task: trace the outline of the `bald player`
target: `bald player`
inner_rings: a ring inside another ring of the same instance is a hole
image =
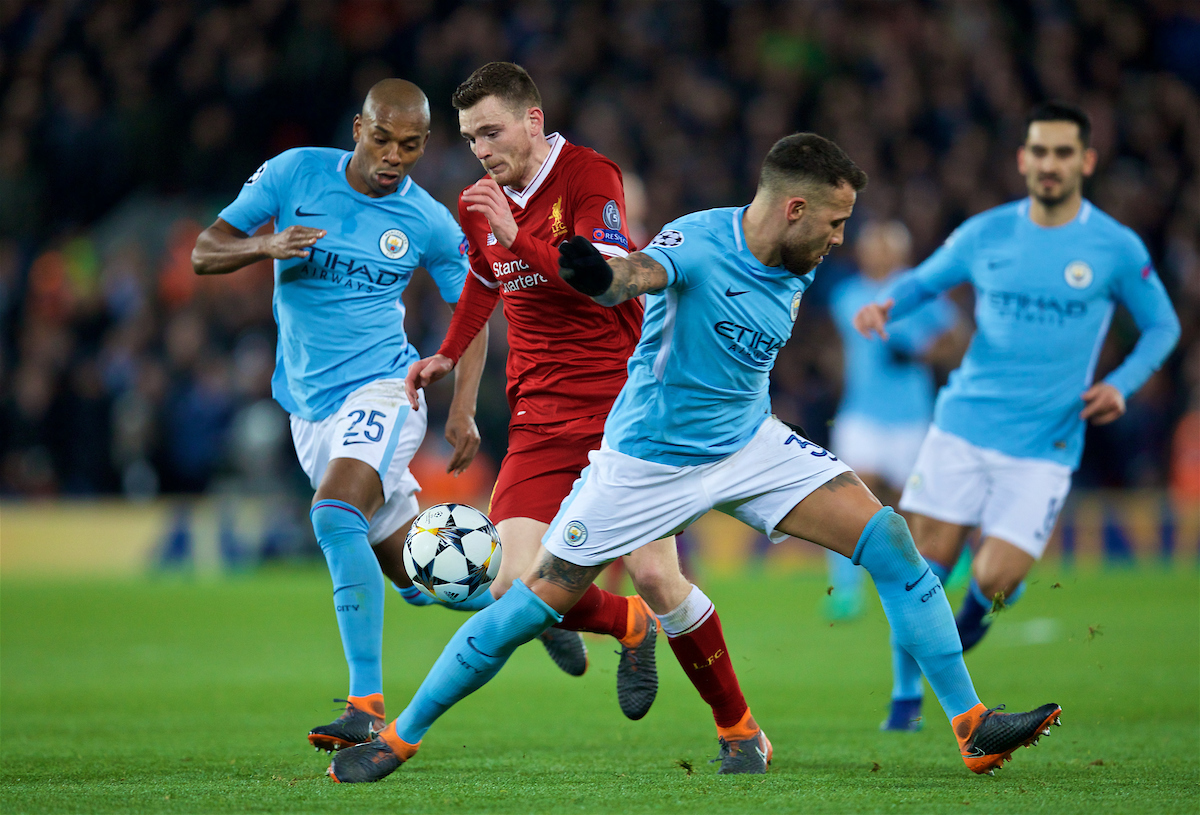
[[[404,333],[402,292],[419,267],[434,279],[443,299],[454,308],[468,271],[466,241],[452,214],[412,180],[409,173],[423,154],[429,134],[429,106],[424,92],[408,81],[387,78],[371,88],[353,124],[354,152],[314,147],[291,149],[265,162],[246,181],[235,201],[199,237],[191,257],[197,274],[226,274],[268,257],[274,260],[273,310],[279,331],[272,395],[290,415],[296,454],[316,491],[309,516],[332,577],[334,608],[350,676],[345,711],[334,723],[314,728],[307,737],[314,747],[331,751],[369,740],[385,722],[381,662],[385,575],[402,588],[411,585],[400,559],[405,532],[418,510],[418,484],[407,467],[423,438],[428,420],[423,392],[418,410],[409,409],[403,381],[408,367],[419,358]],[[480,444],[473,413],[486,343],[485,330],[468,347],[456,369],[453,401],[446,424],[446,437],[455,449],[448,468],[457,473],[468,467]],[[253,236],[262,225],[274,220],[273,234]]]

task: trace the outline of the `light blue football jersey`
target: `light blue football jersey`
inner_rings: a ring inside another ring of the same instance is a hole
[[[296,148],[268,160],[247,181],[235,201],[219,213],[221,219],[249,235],[274,217],[276,232],[296,224],[324,229],[328,234],[314,245],[308,257],[274,261],[273,311],[279,331],[276,367],[272,382],[273,396],[288,412],[315,422],[335,412],[352,391],[373,380],[404,375],[418,355],[408,342],[403,325],[405,310],[401,295],[418,266],[428,270],[446,303],[457,303],[468,270],[466,241],[453,215],[409,177],[390,195],[374,199],[351,188],[344,172],[352,153],[328,148]]]
[[[813,281],[813,272],[797,278],[780,267],[765,267],[746,247],[740,222],[746,207],[716,209],[690,214],[670,223],[642,251],[668,270],[668,288],[647,298],[642,336],[628,364],[629,376],[609,415],[604,431],[610,445],[622,453],[649,461],[673,465],[693,465],[722,459],[746,445],[770,412],[769,376],[779,350],[790,336],[803,292]]]
[[[957,321],[957,313],[953,305],[941,298],[924,303],[902,318],[888,324],[889,341],[864,338],[853,326],[853,319],[858,310],[877,299],[880,294],[900,273],[878,281],[859,274],[845,278],[836,284],[830,296],[830,310],[842,340],[844,352],[844,388],[838,415],[861,417],[881,425],[928,424],[933,414],[936,385],[931,368],[919,358],[940,335],[954,326]]]
[[[898,280],[890,293],[896,300],[892,315],[900,318],[920,303],[963,281],[975,286],[977,330],[962,363],[937,397],[934,424],[977,445],[1015,456],[1049,460],[1076,468],[1082,452],[1085,424],[1078,416],[1084,405],[1081,395],[1092,383],[1098,357],[1117,302],[1127,306],[1142,334],[1131,353],[1105,380],[1127,396],[1136,391],[1167,357],[1179,336],[1179,321],[1139,236],[1085,200],[1075,220],[1058,227],[1040,227],[1029,218],[1029,199],[991,209],[964,222],[930,258]]]

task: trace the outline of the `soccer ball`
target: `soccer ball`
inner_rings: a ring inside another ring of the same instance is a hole
[[[488,589],[499,571],[502,555],[500,540],[493,523],[481,512],[465,504],[444,503],[435,505],[422,512],[412,524],[404,545],[403,560],[407,574],[421,592],[442,603],[453,604],[477,597]]]

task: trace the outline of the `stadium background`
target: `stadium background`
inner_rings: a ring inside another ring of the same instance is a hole
[[[775,372],[774,405],[824,443],[839,394],[841,356],[824,300],[832,282],[851,270],[855,232],[868,218],[899,218],[913,234],[915,259],[925,258],[964,217],[1025,194],[1013,160],[1027,108],[1044,97],[1079,101],[1092,116],[1100,166],[1086,194],[1145,239],[1184,325],[1180,346],[1111,427],[1089,428],[1087,450],[1052,553],[1195,559],[1200,529],[1200,199],[1196,147],[1200,142],[1200,19],[1185,1],[1078,0],[794,2],[321,2],[68,2],[0,6],[0,516],[4,575],[37,571],[139,571],[154,563],[219,570],[277,557],[318,556],[305,515],[310,492],[294,460],[284,414],[268,397],[275,338],[266,263],[217,279],[197,279],[188,259],[195,237],[264,159],[297,144],[351,147],[350,123],[368,86],[387,75],[411,78],[430,95],[433,136],[413,177],[455,212],[457,192],[481,174],[457,135],[449,94],[476,66],[494,59],[517,60],[531,71],[543,94],[549,129],[614,158],[624,170],[636,241],[643,244],[664,223],[688,211],[749,200],[762,156],[778,136],[811,129],[837,140],[872,178],[847,229],[848,243],[822,266]],[[497,315],[478,412],[485,453],[462,481],[440,476],[446,450],[436,421],[445,415],[448,388],[431,393],[432,428],[417,465],[426,503],[452,496],[483,503],[504,447],[507,410],[503,395],[504,329]],[[701,526],[694,544],[707,566],[736,565],[765,550],[760,540],[717,519]],[[424,354],[437,348],[450,313],[420,277],[407,291],[409,337]],[[1123,313],[1109,334],[1098,374],[1113,368],[1137,336]],[[769,552],[775,561],[806,555],[795,545]],[[955,293],[968,314],[969,293]]]

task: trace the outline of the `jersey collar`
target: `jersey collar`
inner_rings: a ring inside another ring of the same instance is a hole
[[[1072,220],[1055,227],[1043,227],[1033,222],[1030,215],[1031,199],[1027,197],[1019,202],[1018,209],[1018,216],[1033,226],[1038,229],[1058,229],[1075,224],[1087,224],[1094,208],[1088,199],[1082,199],[1080,209]]]
[[[531,183],[523,190],[519,192],[507,186],[503,190],[509,198],[522,209],[526,208],[530,199],[537,191],[551,172],[562,149],[567,142],[558,132],[546,136],[546,140],[551,146],[550,151]]]

